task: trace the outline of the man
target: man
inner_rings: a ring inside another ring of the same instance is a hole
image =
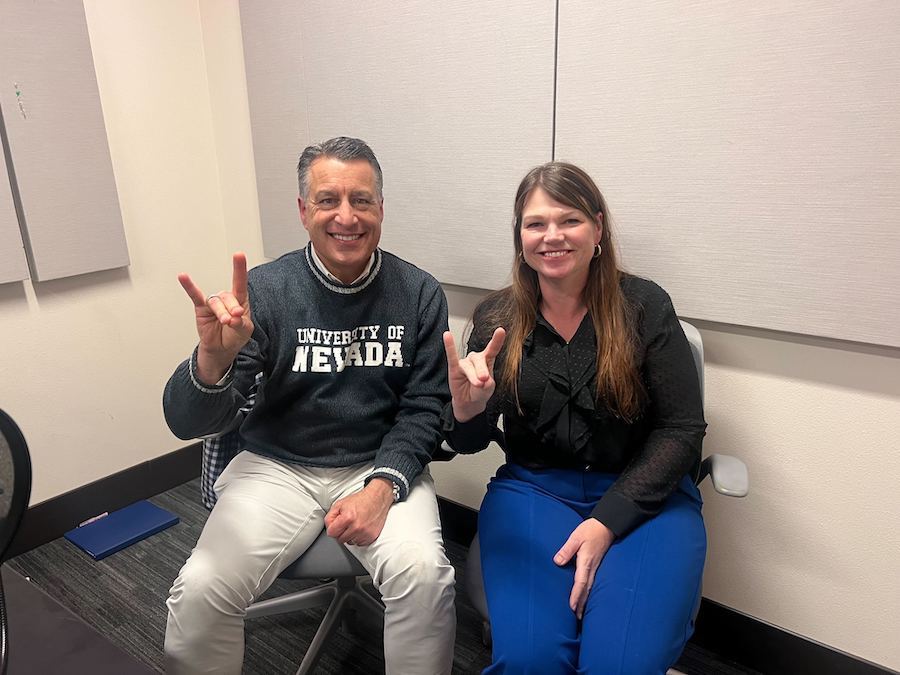
[[[433,482],[425,466],[439,442],[439,414],[448,397],[441,336],[447,325],[446,300],[438,283],[427,273],[378,248],[383,214],[382,171],[371,149],[361,140],[340,137],[304,149],[298,165],[300,218],[309,235],[309,245],[247,272],[244,254],[234,254],[232,290],[207,297],[186,274],[178,278],[194,304],[200,343],[190,358],[178,367],[165,388],[164,408],[168,425],[177,436],[187,439],[222,431],[230,425],[261,371],[255,402],[239,428],[245,450],[233,459],[214,486],[218,498],[196,546],[171,588],[165,646],[168,670],[178,673],[240,673],[243,657],[243,619],[245,610],[315,539],[323,527],[350,550],[370,572],[385,604],[385,659],[387,673],[449,673],[455,632],[454,572],[444,553]]]

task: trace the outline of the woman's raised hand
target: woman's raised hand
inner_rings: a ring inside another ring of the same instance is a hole
[[[495,390],[495,381],[493,377],[494,363],[505,341],[506,331],[500,326],[494,332],[489,342],[483,351],[470,353],[463,359],[459,358],[453,337],[449,331],[443,333],[443,337],[448,363],[448,371],[454,417],[458,422],[466,422],[484,411],[488,401]]]
[[[254,327],[251,318],[247,280],[247,263],[245,253],[235,253],[233,257],[233,278],[231,291],[224,291],[207,297],[186,273],[178,274],[178,280],[194,304],[197,329],[200,340],[197,363],[197,375],[205,384],[213,384],[219,381],[228,370],[242,347],[250,340]]]

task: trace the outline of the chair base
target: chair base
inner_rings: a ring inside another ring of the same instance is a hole
[[[325,606],[327,605],[328,609],[297,671],[297,675],[306,675],[312,672],[321,656],[323,647],[341,622],[355,609],[367,612],[379,622],[383,621],[384,613],[384,606],[366,591],[358,577],[339,577],[327,583],[290,594],[254,603],[247,609],[246,618],[251,619]]]

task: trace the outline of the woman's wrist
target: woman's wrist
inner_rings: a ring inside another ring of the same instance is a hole
[[[459,423],[465,423],[470,421],[482,413],[485,409],[485,405],[477,405],[471,406],[460,405],[454,400],[452,403],[452,408],[455,421]]]

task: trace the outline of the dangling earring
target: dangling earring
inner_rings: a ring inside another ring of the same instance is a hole
[[[592,257],[596,259],[600,257],[602,252],[602,248],[600,244],[598,242],[595,247],[595,250]]]

